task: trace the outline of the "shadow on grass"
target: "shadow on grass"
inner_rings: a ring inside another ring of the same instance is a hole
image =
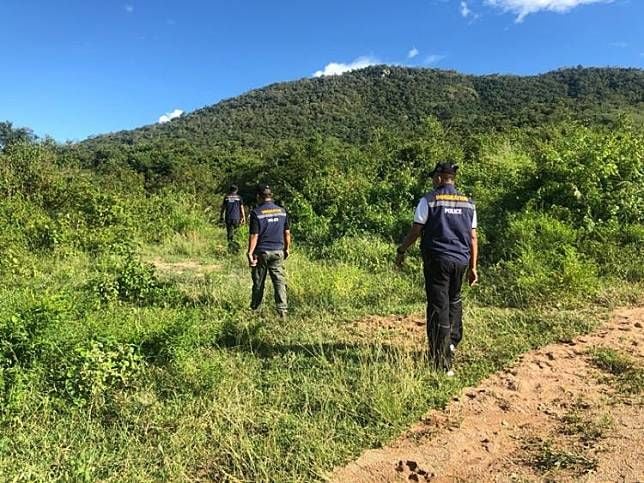
[[[258,321],[247,325],[239,325],[232,321],[223,325],[220,332],[214,341],[214,346],[221,349],[228,349],[240,352],[245,352],[257,357],[269,359],[289,354],[293,354],[313,358],[323,358],[329,360],[340,359],[363,363],[367,360],[389,360],[399,357],[404,354],[420,359],[427,357],[424,351],[410,350],[389,344],[334,342],[306,343],[283,343],[266,340],[262,335],[264,324]]]

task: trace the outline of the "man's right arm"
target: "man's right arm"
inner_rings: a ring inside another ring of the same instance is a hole
[[[250,215],[249,237],[249,241],[247,257],[249,262],[249,266],[253,267],[257,265],[257,259],[255,255],[255,250],[257,246],[259,238],[259,221],[252,211]]]
[[[414,217],[414,221],[409,231],[404,239],[397,249],[396,255],[395,266],[400,267],[403,263],[406,250],[415,243],[422,233],[424,226],[428,219],[429,211],[428,203],[426,198],[422,198],[419,203],[415,211]]]
[[[399,246],[396,252],[401,255],[405,253],[408,248],[415,243],[415,242],[420,236],[425,225],[414,222],[410,228],[405,238]]]
[[[223,222],[224,220],[224,215],[226,208],[226,199],[225,197],[221,205],[220,212],[220,222]]]
[[[474,227],[471,231],[471,253],[469,265],[468,279],[470,286],[475,285],[478,281],[477,267],[478,257],[478,244],[477,231]]]

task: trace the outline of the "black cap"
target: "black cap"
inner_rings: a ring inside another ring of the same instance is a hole
[[[231,184],[229,189],[230,189],[231,192],[237,192],[238,190],[238,186],[235,184]]]
[[[257,194],[266,197],[272,196],[272,192],[270,186],[266,184],[258,184],[257,189]]]
[[[457,165],[450,162],[438,162],[432,173],[432,177],[437,174],[448,174],[455,175],[458,169]]]

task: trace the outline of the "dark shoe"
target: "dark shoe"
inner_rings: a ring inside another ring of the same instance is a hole
[[[283,320],[286,320],[287,318],[287,311],[278,311],[278,317]]]

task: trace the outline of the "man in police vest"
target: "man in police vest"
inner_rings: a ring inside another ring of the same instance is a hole
[[[258,205],[250,212],[250,221],[248,259],[252,274],[253,283],[251,301],[251,309],[257,310],[262,302],[266,277],[269,274],[273,284],[276,307],[280,317],[285,318],[288,310],[285,274],[283,263],[288,257],[291,240],[288,216],[285,210],[274,203],[271,188],[267,185],[258,185],[257,198]]]
[[[225,222],[227,231],[228,249],[235,252],[239,247],[235,241],[235,233],[240,224],[244,224],[246,220],[242,199],[238,194],[238,187],[234,184],[230,186],[229,193],[225,196],[221,207],[220,218],[220,222]]]
[[[412,227],[397,250],[396,266],[403,264],[405,251],[422,235],[421,248],[427,300],[427,329],[430,357],[436,369],[446,371],[448,376],[454,375],[451,365],[454,352],[462,337],[462,314],[461,287],[465,272],[468,271],[468,280],[470,285],[474,285],[478,280],[477,271],[478,247],[477,238],[477,219],[475,206],[471,200],[457,191],[454,184],[457,168],[453,163],[437,163],[433,175],[434,190],[423,197],[417,206]]]

